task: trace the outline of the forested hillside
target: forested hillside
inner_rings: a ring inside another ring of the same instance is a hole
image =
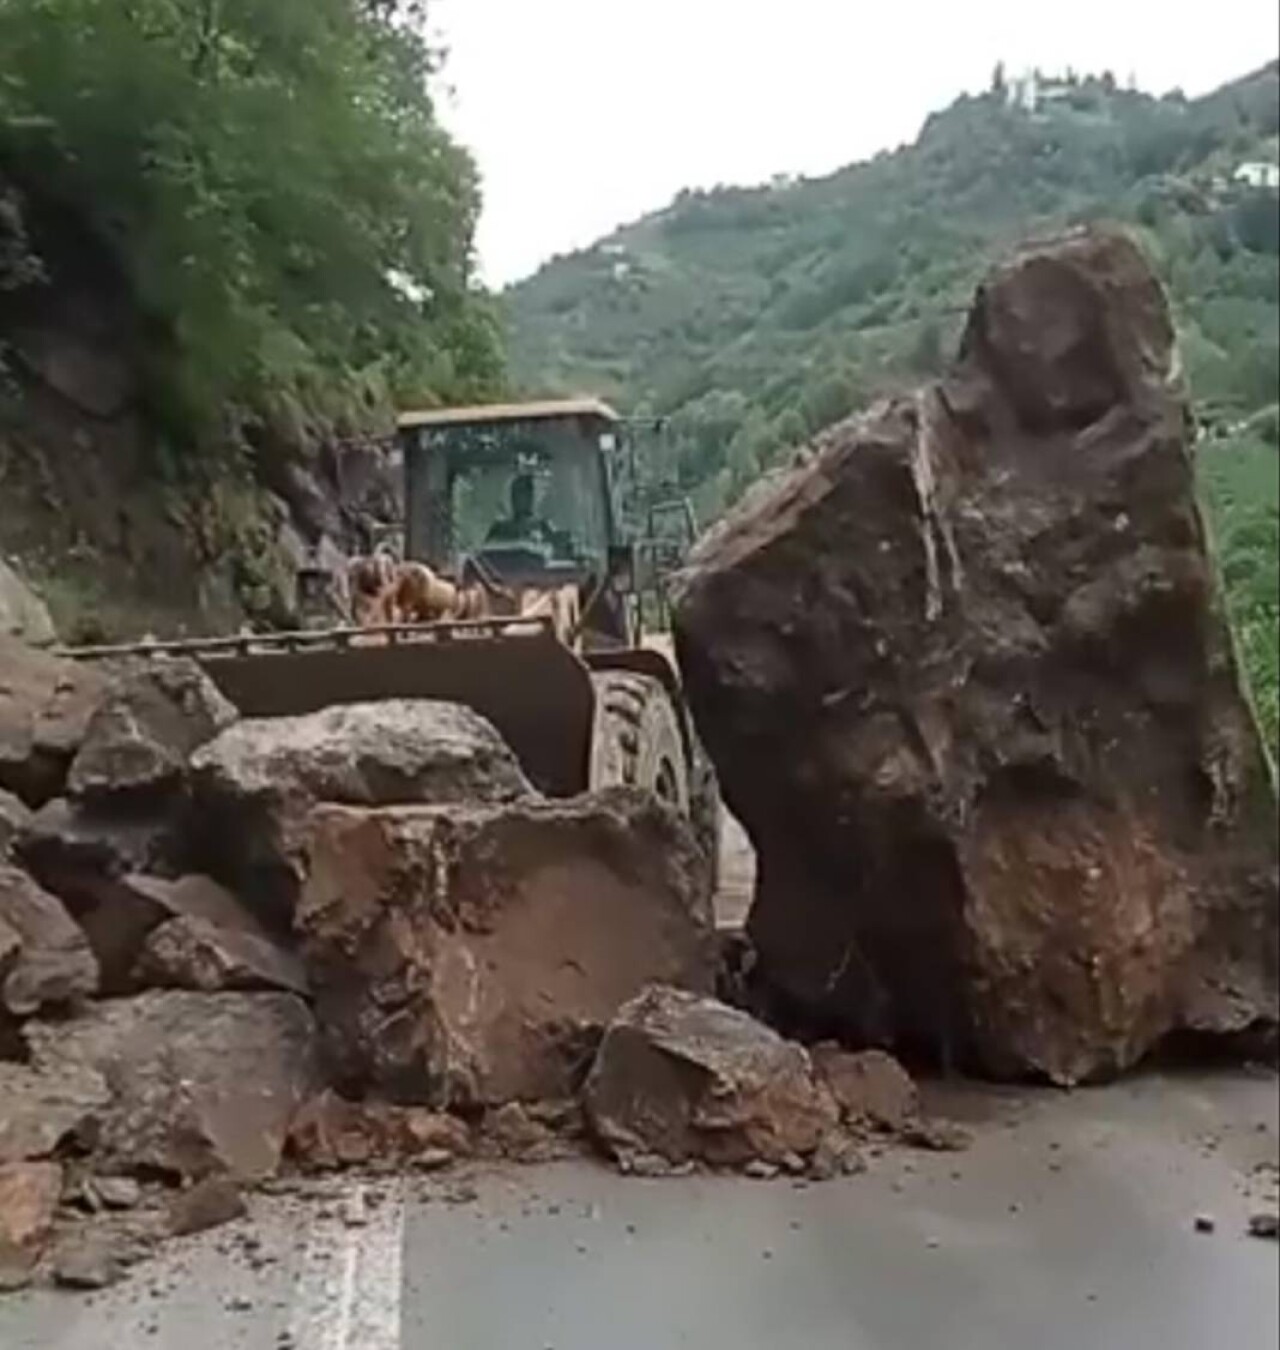
[[[278,559],[283,523],[313,545],[327,524],[293,508],[326,514],[319,450],[338,439],[388,429],[393,405],[476,397],[497,386],[502,366],[493,308],[471,283],[471,240],[480,202],[472,161],[440,128],[428,89],[434,58],[421,36],[421,3],[409,0],[0,0],[0,544],[48,586],[63,619],[119,627],[135,621],[281,613],[288,559]]]
[[[1178,315],[1185,363],[1206,435],[1201,456],[1219,508],[1218,529],[1230,597],[1273,741],[1276,733],[1277,412],[1280,234],[1275,178],[1280,124],[1277,65],[1273,64],[1202,99],[1156,98],[1120,87],[1108,76],[1011,82],[997,69],[990,90],[929,118],[915,144],[820,179],[692,193],[580,253],[556,260],[507,294],[513,377],[533,392],[590,390],[611,397],[629,411],[671,415],[670,430],[654,473],[692,494],[704,520],[715,515],[780,454],[818,428],[883,394],[936,370],[951,348],[973,288],[993,258],[1027,236],[1091,219],[1121,220],[1136,230],[1170,287]]]

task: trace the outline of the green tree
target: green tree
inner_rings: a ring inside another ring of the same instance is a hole
[[[471,280],[471,242],[479,203],[474,166],[440,127],[427,87],[435,58],[421,36],[422,5],[391,0],[5,0],[0,6],[0,165],[29,197],[72,213],[116,259],[148,321],[148,396],[152,413],[181,441],[224,442],[242,432],[260,449],[371,422],[397,397],[435,400],[481,392],[501,377],[496,321]]]

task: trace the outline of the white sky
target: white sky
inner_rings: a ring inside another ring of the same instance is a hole
[[[665,205],[683,187],[762,183],[777,172],[820,174],[914,138],[924,117],[961,93],[986,88],[997,59],[1015,73],[1025,67],[1098,71],[1107,68],[1155,93],[1180,85],[1191,96],[1266,63],[1279,47],[1275,0],[1204,0],[1179,6],[1172,0],[1071,0],[1050,6],[1029,0],[754,0],[543,0],[435,0],[431,26],[449,48],[441,111],[453,131],[476,154],[484,180],[485,210],[478,241],[484,277],[493,285],[519,279],[553,255],[587,245],[616,226]]]

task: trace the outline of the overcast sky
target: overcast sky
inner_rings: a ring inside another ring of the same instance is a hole
[[[1271,60],[1278,46],[1275,0],[1071,0],[1050,6],[1027,0],[783,0],[567,0],[435,0],[432,27],[450,49],[441,113],[477,157],[484,178],[485,210],[478,242],[484,276],[493,285],[519,279],[553,255],[589,244],[613,228],[666,204],[681,187],[761,183],[777,173],[820,174],[914,138],[924,117],[962,92],[985,88],[998,59],[1013,73],[1027,67],[1112,72],[1157,93],[1179,86],[1192,95]]]

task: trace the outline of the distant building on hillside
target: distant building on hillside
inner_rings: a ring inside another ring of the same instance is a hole
[[[1233,176],[1236,182],[1257,188],[1280,189],[1280,164],[1264,161],[1242,162],[1236,169]]]
[[[1073,91],[1072,83],[1068,80],[1042,76],[1039,71],[1033,69],[1009,80],[1005,86],[1005,105],[1030,113],[1035,113],[1045,104],[1067,99]]]

